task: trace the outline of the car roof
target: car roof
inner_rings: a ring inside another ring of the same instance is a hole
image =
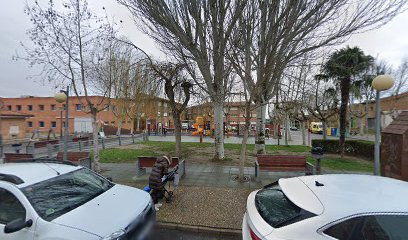
[[[0,174],[12,175],[20,179],[24,182],[16,185],[20,188],[30,185],[52,178],[58,176],[58,173],[63,174],[74,171],[83,167],[79,166],[75,166],[63,164],[47,163],[6,163],[0,165]]]
[[[366,175],[344,174],[330,174],[328,175],[320,175],[304,176],[295,178],[285,179],[279,182],[285,194],[288,195],[289,199],[296,204],[300,203],[305,210],[312,209],[318,209],[319,204],[316,202],[319,201],[323,208],[321,213],[337,217],[344,217],[356,214],[378,212],[408,212],[408,206],[405,201],[408,197],[408,183],[403,181],[398,180],[385,177]],[[304,195],[299,193],[298,189],[288,187],[290,182],[299,182],[303,182],[305,188],[310,189],[316,197],[315,199],[305,199]],[[323,186],[316,186],[316,182],[323,184]]]

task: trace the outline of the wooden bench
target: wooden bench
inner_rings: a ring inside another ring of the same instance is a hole
[[[21,153],[4,153],[4,163],[9,163],[22,161],[27,160],[32,160],[34,158],[33,154]]]
[[[260,170],[265,170],[269,171],[282,172],[288,171],[293,172],[304,172],[308,175],[314,174],[314,167],[312,164],[308,163],[305,156],[281,155],[257,155],[257,159],[255,165],[255,176],[258,177]]]
[[[77,165],[83,166],[88,168],[91,169],[92,169],[92,163],[90,157],[90,153],[88,152],[67,152],[67,160]],[[62,161],[63,161],[63,152],[58,152],[56,159]]]
[[[136,164],[137,174],[140,175],[145,173],[147,168],[152,168],[155,163],[157,159],[157,157],[153,156],[139,156],[137,161]],[[172,157],[172,164],[168,167],[171,168],[175,168],[178,164],[179,168],[178,173],[179,173],[180,179],[185,173],[185,161],[183,160],[180,161],[178,157]]]

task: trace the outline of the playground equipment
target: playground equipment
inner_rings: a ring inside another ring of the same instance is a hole
[[[203,117],[200,116],[196,118],[196,122],[193,125],[193,127],[197,130],[194,132],[192,132],[192,136],[196,136],[200,134],[201,133],[203,133],[203,128],[200,127],[201,124],[202,126],[204,122],[203,121]]]

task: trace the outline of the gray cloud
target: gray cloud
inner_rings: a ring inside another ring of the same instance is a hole
[[[31,27],[28,17],[23,12],[25,1],[8,0],[3,2],[3,6],[0,10],[0,69],[1,74],[0,81],[0,96],[5,97],[17,97],[21,95],[49,96],[54,94],[55,90],[55,86],[42,84],[41,79],[35,78],[35,81],[28,77],[34,75],[39,72],[39,68],[30,69],[24,61],[12,61],[12,56],[17,52],[23,55],[23,50],[20,45],[20,41],[29,44],[28,38],[25,34],[26,30]],[[396,67],[403,57],[408,57],[408,31],[406,24],[408,21],[408,12],[405,12],[386,25],[379,29],[351,37],[344,45],[357,46],[363,49],[365,53],[385,60]],[[153,56],[164,58],[164,56],[149,37],[139,31],[135,25],[133,20],[126,8],[117,4],[116,1],[108,0],[89,0],[90,5],[94,11],[101,13],[103,5],[110,16],[113,16],[116,21],[122,20],[121,33],[126,36],[137,45]]]

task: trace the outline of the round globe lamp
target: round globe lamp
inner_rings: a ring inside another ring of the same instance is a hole
[[[67,97],[67,95],[65,93],[61,92],[57,93],[56,93],[54,97],[55,99],[58,103],[62,103],[66,101]]]
[[[394,84],[395,81],[394,80],[390,75],[380,75],[376,77],[375,77],[372,82],[372,87],[377,91],[382,91],[390,89]]]
[[[378,76],[374,78],[372,82],[372,86],[376,91],[376,102],[375,100],[376,108],[375,133],[374,159],[374,175],[380,175],[380,133],[381,129],[380,124],[381,119],[380,112],[380,92],[386,90],[390,89],[393,85],[394,83],[394,79],[389,75],[378,75]]]

